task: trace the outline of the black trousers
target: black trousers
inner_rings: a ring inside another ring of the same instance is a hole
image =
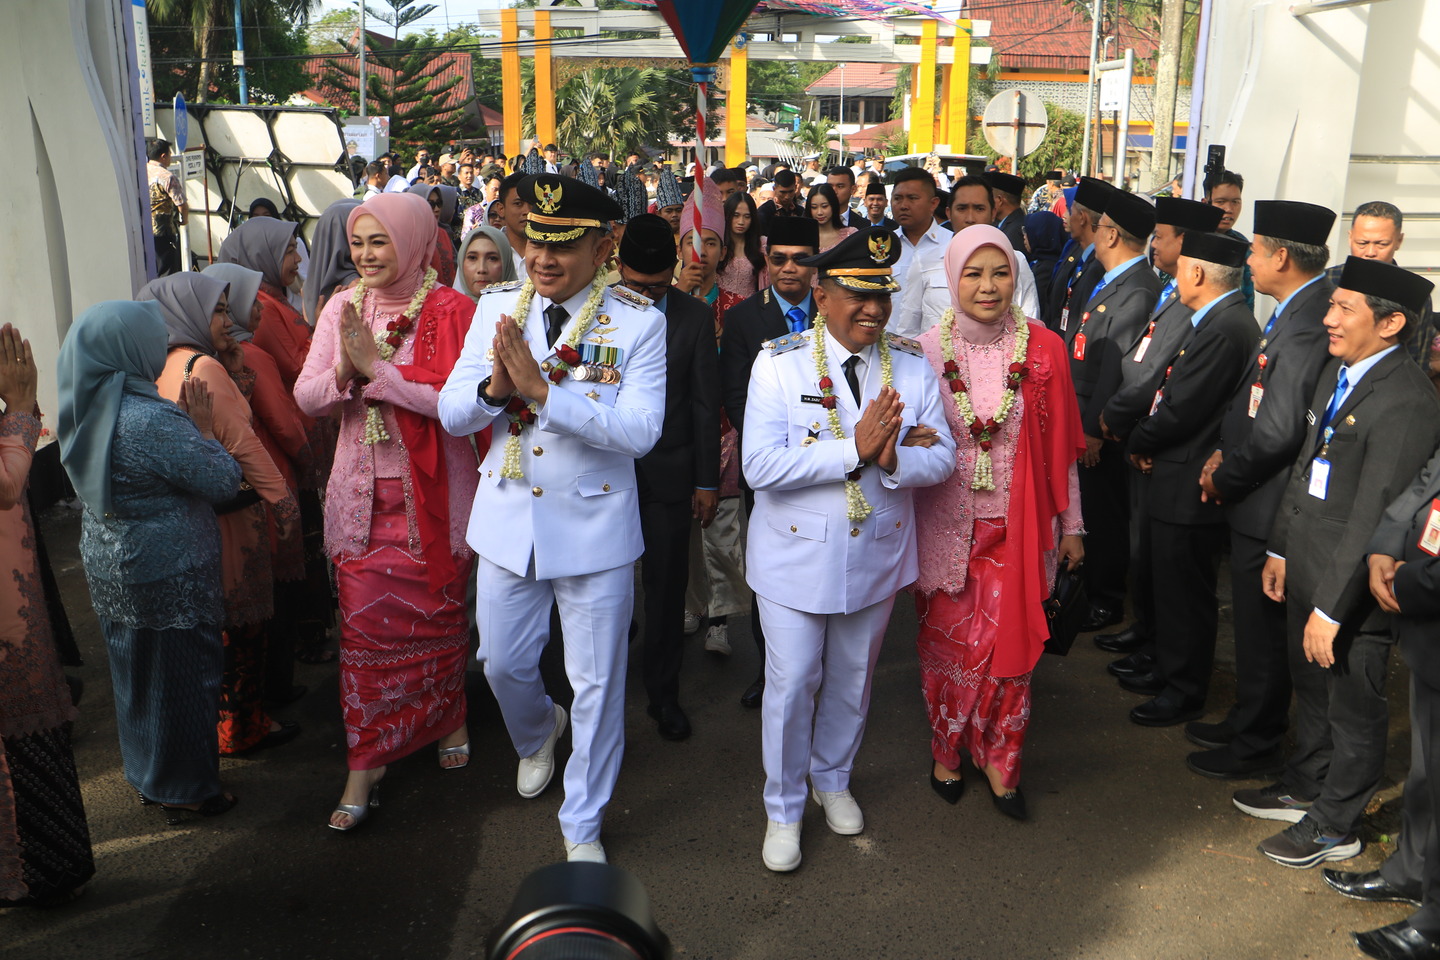
[[[644,613],[645,619],[642,674],[650,704],[656,706],[677,704],[684,637],[684,601],[688,582],[691,505],[688,500],[674,503],[641,501],[640,520],[644,548],[641,577],[644,594]]]
[[[1287,604],[1288,650],[1295,700],[1295,747],[1282,780],[1296,796],[1316,799],[1308,815],[1328,829],[1348,833],[1355,829],[1382,776],[1387,743],[1388,705],[1384,691],[1391,644],[1389,634],[1359,633],[1342,628],[1334,647],[1335,665],[1326,669],[1306,660],[1303,648],[1303,628],[1312,610],[1297,602]],[[1304,586],[1287,582],[1287,594],[1298,597],[1312,595]]]
[[[182,265],[180,240],[178,235],[153,234],[157,266],[157,276],[167,276],[180,271]]]
[[[1200,525],[1175,524],[1150,518],[1152,550],[1157,670],[1167,685],[1159,698],[1177,707],[1198,708],[1204,704],[1211,676],[1218,625],[1217,581],[1219,560],[1227,528],[1220,524]]]
[[[1431,863],[1437,874],[1433,892],[1436,902],[1432,908],[1436,923],[1431,938],[1440,937],[1440,845],[1437,841],[1435,806],[1440,799],[1440,792],[1433,796],[1427,770],[1434,761],[1430,754],[1440,743],[1431,727],[1440,719],[1440,692],[1422,683],[1412,674],[1410,682],[1411,759],[1402,797],[1403,824],[1395,852],[1382,863],[1379,871],[1389,883],[1410,897],[1421,900],[1425,884],[1425,864]]]
[[[1271,752],[1280,746],[1288,726],[1288,714],[1292,688],[1286,641],[1286,607],[1269,599],[1263,593],[1261,575],[1267,558],[1265,542],[1231,529],[1230,534],[1230,562],[1236,661],[1236,700],[1227,717],[1227,723],[1237,732],[1230,749],[1238,759],[1249,759]]]
[[[1128,475],[1130,470],[1120,446],[1107,440],[1102,446],[1099,461],[1095,467],[1080,467],[1078,472],[1082,511],[1087,532],[1084,565],[1087,593],[1093,605],[1115,611],[1123,611],[1130,551]]]
[[[1154,643],[1155,631],[1155,618],[1153,588],[1153,556],[1149,518],[1150,477],[1132,469],[1128,477],[1130,516],[1129,528],[1132,586],[1131,603],[1133,619],[1130,629],[1147,641],[1147,648]]]

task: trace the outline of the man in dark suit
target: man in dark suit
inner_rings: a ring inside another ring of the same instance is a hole
[[[1169,363],[1195,328],[1189,323],[1193,311],[1180,300],[1174,279],[1163,286],[1154,310],[1135,344],[1127,348],[1121,366],[1121,387],[1106,404],[1099,424],[1106,438],[1123,445],[1140,421],[1149,413]],[[1107,667],[1131,691],[1159,693],[1154,675],[1154,615],[1148,498],[1151,478],[1127,463],[1130,515],[1130,537],[1133,622],[1121,633],[1096,635],[1095,642],[1104,651],[1129,654]],[[1156,223],[1151,248],[1155,267],[1170,276],[1176,275],[1183,237],[1190,232],[1213,233],[1222,213],[1217,208],[1192,200],[1161,198],[1156,202]]]
[[[1180,299],[1191,308],[1193,331],[1170,361],[1150,413],[1131,434],[1129,448],[1135,467],[1151,474],[1149,509],[1156,644],[1156,675],[1163,685],[1156,697],[1131,709],[1130,720],[1145,726],[1168,726],[1198,717],[1202,711],[1210,677],[1218,622],[1217,575],[1225,522],[1218,504],[1201,501],[1198,488],[1200,474],[1219,437],[1228,392],[1215,386],[1234,382],[1244,369],[1257,337],[1256,321],[1237,290],[1248,250],[1245,244],[1216,234],[1194,232],[1183,237],[1176,278]]]
[[[1121,388],[1124,355],[1139,340],[1156,305],[1160,284],[1144,255],[1145,244],[1155,225],[1155,208],[1135,194],[1112,191],[1096,231],[1094,260],[1103,270],[1087,300],[1073,300],[1066,339],[1087,447],[1079,473],[1080,493],[1087,531],[1085,577],[1092,610],[1082,629],[1096,630],[1122,620],[1129,555],[1127,466],[1121,445],[1104,439],[1099,420],[1106,404]]]
[[[841,208],[840,213],[842,222],[845,226],[864,227],[863,216],[852,209],[852,199],[855,191],[856,181],[854,171],[848,166],[842,164],[830,167],[826,171],[825,181],[835,192]]]
[[[1278,783],[1233,794],[1236,807],[1257,818],[1288,821],[1292,826],[1260,843],[1261,853],[1295,869],[1355,856],[1363,847],[1354,833],[1383,772],[1388,723],[1385,683],[1390,643],[1388,614],[1377,607],[1369,592],[1364,558],[1369,539],[1387,506],[1404,491],[1440,441],[1440,402],[1430,381],[1399,345],[1408,317],[1395,307],[1414,284],[1409,273],[1393,265],[1350,257],[1325,319],[1331,359],[1322,372],[1307,417],[1309,426],[1272,529],[1262,581],[1267,595],[1276,602],[1286,601],[1291,672],[1295,698],[1295,748]]]
[[[743,427],[751,367],[765,342],[812,326],[815,310],[811,284],[815,269],[798,261],[819,252],[818,223],[809,217],[778,217],[772,220],[767,234],[767,261],[772,285],[736,305],[726,313],[720,343],[721,394],[728,419],[741,432]],[[741,697],[742,704],[758,708],[764,691],[764,641],[757,608],[752,599],[751,626],[762,659],[760,674]],[[754,502],[753,492],[741,479],[748,517]]]
[[[1013,248],[1023,257],[1029,258],[1023,236],[1024,211],[1021,201],[1025,185],[1024,178],[1001,172],[992,172],[984,176],[992,187],[995,224],[1010,241]]]
[[[1254,208],[1255,236],[1248,261],[1257,290],[1278,301],[1245,374],[1236,382],[1222,425],[1221,442],[1200,476],[1204,497],[1223,502],[1230,533],[1230,563],[1236,649],[1236,703],[1220,723],[1193,722],[1186,727],[1187,738],[1206,749],[1189,755],[1186,765],[1196,773],[1226,780],[1279,769],[1281,742],[1287,727],[1291,691],[1283,607],[1265,597],[1260,579],[1266,558],[1265,547],[1287,480],[1306,433],[1304,415],[1329,352],[1323,321],[1333,287],[1321,273],[1329,257],[1326,241],[1336,218],[1332,210],[1312,204],[1288,201],[1260,201]]]
[[[1434,455],[1407,492],[1389,506],[1368,545],[1369,587],[1379,606],[1392,615],[1400,651],[1411,671],[1410,692],[1412,758],[1403,796],[1403,825],[1396,851],[1376,870],[1363,873],[1322,870],[1326,883],[1349,898],[1373,902],[1407,902],[1421,908],[1407,920],[1353,936],[1358,948],[1371,957],[1440,958],[1440,848],[1435,827],[1440,809],[1440,784],[1431,784],[1430,771],[1440,771],[1440,659],[1433,640],[1440,629],[1440,469],[1440,455]],[[1422,309],[1415,318],[1423,324],[1426,314]],[[1429,307],[1416,299],[1414,306]]]
[[[865,188],[862,203],[866,213],[862,219],[858,214],[852,220],[852,225],[859,227],[874,225],[880,225],[893,232],[899,228],[899,223],[885,214],[888,203],[888,198],[883,184],[877,179],[869,178]]]
[[[804,209],[798,201],[799,193],[799,179],[795,173],[787,168],[776,171],[773,181],[773,197],[760,205],[756,211],[756,225],[763,235],[768,235],[770,223],[774,220],[789,217],[804,217]]]
[[[1114,186],[1094,178],[1081,177],[1076,189],[1075,199],[1067,211],[1066,227],[1076,245],[1077,254],[1066,255],[1057,265],[1056,273],[1051,286],[1045,321],[1051,329],[1065,337],[1069,323],[1071,300],[1078,299],[1083,304],[1104,271],[1094,257],[1094,243],[1100,220]]]
[[[684,598],[688,580],[689,542],[692,516],[706,526],[714,519],[718,501],[719,465],[719,400],[718,363],[713,344],[713,313],[706,303],[670,285],[677,256],[670,225],[657,215],[645,214],[630,219],[618,249],[620,285],[653,299],[666,318],[667,384],[665,410],[660,438],[653,449],[636,463],[643,547],[642,563],[645,615],[643,674],[649,700],[648,713],[657,723],[661,737],[681,741],[691,734],[691,726],[677,699],[683,642]]]

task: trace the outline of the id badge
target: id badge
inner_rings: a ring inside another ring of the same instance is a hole
[[[1308,490],[1309,495],[1321,500],[1326,500],[1327,494],[1329,473],[1331,465],[1329,461],[1318,457],[1312,461],[1312,465]]]
[[[1060,317],[1060,330],[1063,332],[1067,330],[1068,326],[1068,321],[1069,311],[1068,307],[1063,308]]]
[[[1084,361],[1086,349],[1086,337],[1084,333],[1080,332],[1074,337],[1072,357],[1077,361]]]
[[[1263,398],[1264,388],[1258,381],[1250,387],[1250,392],[1247,413],[1250,418],[1255,418]]]
[[[1163,388],[1156,391],[1149,411],[1149,415],[1154,415],[1158,409],[1162,401],[1163,393]]]
[[[1146,335],[1141,341],[1133,358],[1133,362],[1142,362],[1148,350],[1152,340],[1152,335]]]
[[[1440,556],[1440,499],[1432,500],[1430,512],[1418,544],[1421,550],[1432,556]]]

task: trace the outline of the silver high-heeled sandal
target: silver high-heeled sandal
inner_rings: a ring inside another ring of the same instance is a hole
[[[468,766],[470,754],[470,742],[468,739],[465,743],[452,747],[438,747],[438,760],[442,770],[460,770]],[[444,764],[445,759],[454,756],[464,757],[464,762],[451,765]]]
[[[347,832],[360,826],[367,818],[371,809],[378,808],[380,804],[379,797],[379,783],[375,783],[370,789],[367,805],[354,805],[341,803],[337,805],[334,811],[351,817],[351,823],[346,826],[340,826],[332,822],[326,824],[332,829],[343,832]]]

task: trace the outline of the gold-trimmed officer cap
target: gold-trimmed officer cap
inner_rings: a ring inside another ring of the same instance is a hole
[[[517,186],[519,196],[531,206],[525,230],[527,238],[544,243],[562,243],[576,240],[588,229],[607,229],[610,221],[620,219],[623,214],[619,205],[604,192],[577,179],[554,174],[539,174],[525,177]]]
[[[829,279],[848,289],[862,293],[892,293],[901,289],[892,276],[892,267],[900,257],[900,240],[896,234],[882,226],[874,226],[859,230],[825,252],[796,261],[802,265],[816,267],[819,279]]]

